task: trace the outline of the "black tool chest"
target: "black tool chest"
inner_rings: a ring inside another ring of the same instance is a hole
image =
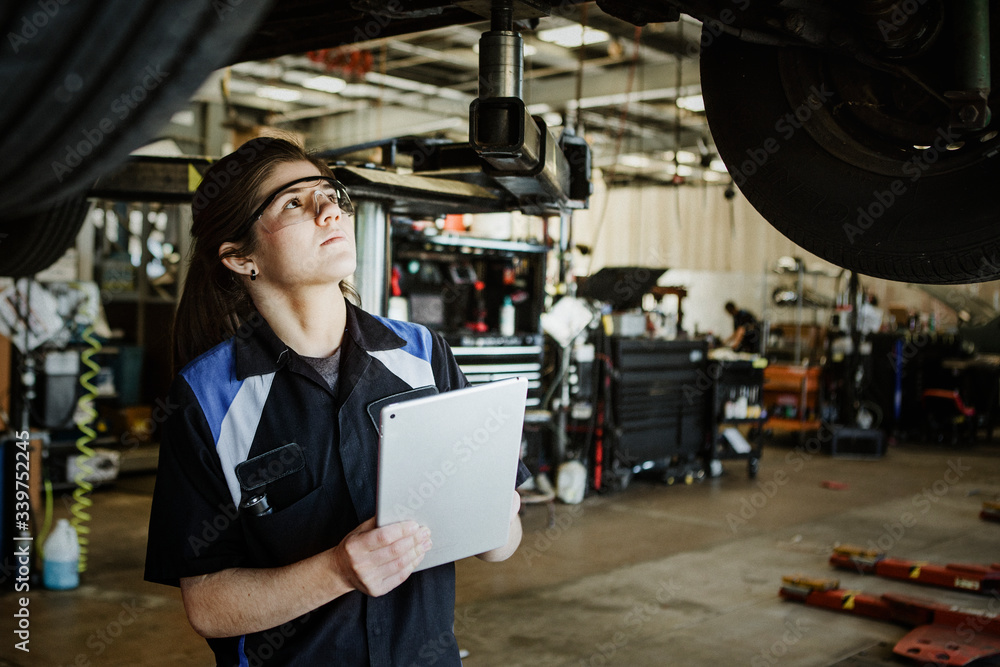
[[[638,472],[645,470],[662,471],[667,482],[703,474],[700,457],[707,443],[713,391],[706,384],[707,345],[706,341],[673,341],[617,337],[611,336],[613,440],[616,460]]]

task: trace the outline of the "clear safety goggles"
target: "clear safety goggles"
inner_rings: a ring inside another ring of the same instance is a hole
[[[292,225],[316,220],[324,207],[333,206],[338,210],[332,213],[336,218],[338,214],[349,216],[354,216],[354,207],[343,184],[331,177],[321,176],[309,176],[292,181],[282,186],[264,200],[249,219],[251,224],[259,220],[266,231],[273,233]]]

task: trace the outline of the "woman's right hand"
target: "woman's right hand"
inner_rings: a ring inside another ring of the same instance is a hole
[[[345,537],[332,551],[335,568],[347,584],[367,595],[377,597],[386,594],[405,581],[422,560],[431,547],[430,530],[412,521],[396,523],[377,528],[374,517],[363,523]]]

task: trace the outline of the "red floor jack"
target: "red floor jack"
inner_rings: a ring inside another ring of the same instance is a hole
[[[839,581],[834,579],[812,579],[801,577],[784,577],[780,595],[783,598],[825,608],[908,625],[915,627],[893,647],[893,654],[931,665],[963,666],[973,661],[1000,655],[1000,618],[994,613],[965,610],[924,599],[889,593],[876,596],[839,588]]]
[[[1000,522],[1000,502],[996,501],[985,501],[980,514],[980,518],[984,520],[991,521]]]
[[[924,562],[890,558],[880,551],[849,546],[845,545],[834,549],[829,561],[834,567],[866,574],[872,574],[889,578],[984,594],[990,594],[1000,591],[1000,562],[987,566],[975,564],[952,564],[940,565]]]

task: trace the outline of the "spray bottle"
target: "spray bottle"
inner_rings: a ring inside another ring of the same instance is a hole
[[[509,295],[504,297],[503,303],[500,312],[499,322],[501,335],[507,337],[515,335],[515,308]]]

